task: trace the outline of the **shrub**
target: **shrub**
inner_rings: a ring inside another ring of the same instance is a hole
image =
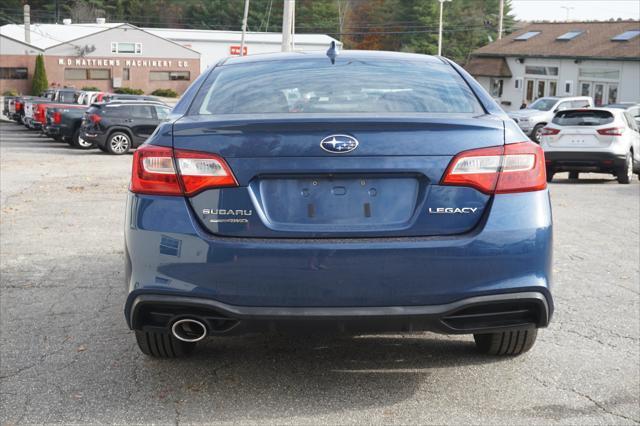
[[[32,84],[32,94],[37,96],[44,92],[44,91],[48,89],[48,82],[44,62],[43,55],[41,54],[36,57],[35,69]]]
[[[100,89],[94,86],[85,86],[81,88],[81,90],[86,91],[100,91]]]
[[[2,94],[2,96],[18,96],[18,92],[17,91],[13,89],[8,89],[10,90],[5,90]]]
[[[144,91],[140,89],[136,89],[127,87],[120,87],[122,88],[118,88],[114,89],[114,93],[121,94],[142,95],[144,94]]]
[[[171,89],[156,89],[150,94],[154,96],[155,96],[171,98],[175,98],[178,97],[178,93]]]

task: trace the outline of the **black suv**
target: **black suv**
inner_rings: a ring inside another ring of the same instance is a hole
[[[112,102],[93,104],[84,114],[80,131],[80,137],[85,141],[94,143],[100,150],[116,155],[126,154],[131,148],[135,148],[143,143],[154,131],[157,126],[169,116],[171,108],[162,102],[146,101],[110,101]]]

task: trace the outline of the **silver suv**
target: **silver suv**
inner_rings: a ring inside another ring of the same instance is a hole
[[[507,113],[513,119],[524,132],[529,135],[534,142],[539,143],[542,130],[547,123],[550,123],[556,112],[569,109],[593,107],[594,103],[592,97],[579,97],[543,97],[538,99],[524,109]]]

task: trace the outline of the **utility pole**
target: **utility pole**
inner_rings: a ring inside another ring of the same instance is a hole
[[[566,10],[566,21],[569,21],[570,15],[570,11],[574,9],[575,7],[566,6],[562,6],[560,7]]]
[[[500,0],[499,7],[499,22],[498,35],[498,39],[501,39],[503,34],[503,25],[504,5],[504,0]]]
[[[452,1],[450,0],[439,0],[440,4],[439,26],[438,50],[438,56],[442,56],[442,43],[443,23],[443,8],[444,2],[448,1]]]
[[[250,0],[245,0],[244,9],[243,19],[242,24],[242,32],[241,41],[240,52],[240,56],[244,56],[245,44],[245,40],[247,28],[247,24],[249,7]]]
[[[292,43],[292,36],[293,16],[295,8],[295,0],[284,0],[283,11],[282,39],[282,51],[287,52],[291,51]]]
[[[32,43],[31,42],[30,37],[31,33],[30,26],[30,6],[26,3],[23,8],[23,17],[25,36],[24,34],[25,42],[28,44]]]

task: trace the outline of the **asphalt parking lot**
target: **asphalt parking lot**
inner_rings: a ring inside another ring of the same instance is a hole
[[[428,334],[324,337],[267,335],[207,340],[192,357],[184,360],[158,361],[142,356],[124,322],[123,239],[124,205],[132,156],[112,157],[98,151],[72,150],[13,123],[0,122],[1,253],[0,348],[0,424],[39,423],[188,423],[197,422],[307,424],[388,423],[633,424],[640,423],[640,184],[620,185],[610,176],[593,175],[572,183],[565,174],[559,174],[551,186],[555,226],[555,316],[549,329],[542,330],[532,351],[518,358],[495,358],[476,355],[471,337]]]

